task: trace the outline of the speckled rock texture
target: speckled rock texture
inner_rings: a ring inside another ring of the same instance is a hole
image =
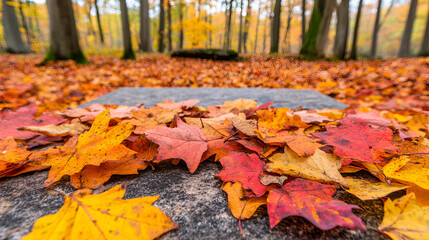
[[[316,109],[331,108],[346,109],[347,105],[321,93],[311,90],[279,89],[247,88],[121,88],[80,106],[86,107],[94,103],[98,103],[120,105],[137,106],[143,104],[151,107],[158,103],[163,102],[163,99],[173,101],[180,101],[192,99],[198,99],[201,101],[197,106],[220,105],[225,101],[232,101],[241,98],[256,100],[259,104],[274,101],[273,107],[277,108],[281,107],[296,108],[300,106],[304,109]]]

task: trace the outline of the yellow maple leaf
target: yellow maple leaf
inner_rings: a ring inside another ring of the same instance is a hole
[[[144,197],[124,200],[125,188],[123,185],[118,185],[101,194],[91,195],[88,189],[79,190],[75,192],[70,196],[65,197],[64,205],[57,213],[45,216],[36,221],[32,232],[24,237],[23,240],[40,239],[65,239],[69,240],[104,239],[153,239],[169,231],[178,227],[178,225],[172,221],[160,210],[152,205],[160,196]]]
[[[369,200],[378,199],[384,197],[393,192],[401,190],[406,188],[409,186],[400,185],[402,184],[392,183],[389,185],[384,182],[370,182],[365,180],[350,178],[352,177],[346,177],[345,180],[347,181],[349,188],[343,188],[348,192],[354,195],[362,200]]]
[[[386,234],[394,240],[407,239],[429,239],[429,207],[422,207],[417,204],[414,193],[411,193],[393,201],[389,199],[385,202],[384,209],[385,215],[378,229],[382,232]]]
[[[59,147],[60,154],[53,155],[46,161],[51,167],[48,178],[45,182],[45,186],[48,186],[59,180],[66,175],[70,176],[79,172],[87,165],[92,165],[97,166],[106,161],[115,161],[134,154],[137,153],[121,144],[121,142],[132,133],[134,127],[129,124],[119,124],[108,131],[110,116],[109,109],[106,109],[97,116],[89,131],[80,135],[76,142],[69,143],[72,139],[63,147]]]

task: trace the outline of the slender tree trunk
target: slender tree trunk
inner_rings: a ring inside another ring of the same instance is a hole
[[[126,0],[118,0],[120,1],[121,19],[122,26],[123,44],[124,50],[123,54],[122,59],[135,59],[135,56],[132,47],[131,36],[129,20],[128,15],[128,9],[126,4]]]
[[[329,25],[332,14],[332,11],[334,7],[335,1],[329,0],[315,0],[308,30],[305,36],[305,40],[303,45],[301,48],[300,53],[305,55],[314,56],[319,56],[323,54],[324,47],[326,43],[327,34],[329,29]]]
[[[370,58],[372,59],[376,58],[377,50],[378,33],[380,26],[379,21],[380,23],[380,18],[381,10],[382,0],[378,0],[377,10],[376,15],[373,32],[372,39],[370,54]]]
[[[141,43],[140,46],[140,50],[144,52],[153,52],[151,34],[150,27],[149,6],[148,0],[140,0],[140,39]]]
[[[92,1],[90,0],[86,2],[87,6],[87,10],[88,26],[88,31],[89,35],[91,35],[95,36],[95,31],[93,27],[92,19],[91,15],[92,5]]]
[[[183,9],[184,5],[183,3],[179,3],[179,22],[180,26],[179,39],[179,49],[183,49],[184,41],[184,37],[183,20]]]
[[[424,34],[423,39],[422,41],[420,50],[418,55],[421,56],[429,56],[429,8],[428,11],[426,22],[426,25]]]
[[[251,19],[251,6],[252,0],[248,0],[247,8],[246,13],[245,21],[244,24],[243,41],[244,52],[247,53],[247,40],[249,35],[249,31]]]
[[[229,1],[228,16],[227,22],[226,35],[226,39],[225,43],[224,50],[229,50],[230,46],[230,37],[232,21],[233,5],[233,0],[231,0]]]
[[[26,21],[23,9],[23,5],[22,0],[19,0],[18,3],[19,3],[18,7],[21,19],[21,23],[24,30],[26,36],[27,44],[28,48],[31,49],[31,42],[30,31],[27,24],[27,21]]]
[[[7,0],[3,0],[2,3],[3,7],[2,12],[2,18],[4,34],[5,39],[7,47],[5,51],[12,53],[29,53],[30,51],[23,41],[21,35],[19,28],[18,21],[15,11],[14,6],[9,4]]]
[[[279,43],[280,24],[281,14],[281,0],[275,0],[274,13],[274,14],[271,26],[271,37],[270,54],[277,53],[278,53]]]
[[[256,28],[255,35],[255,39],[254,48],[253,52],[256,53],[257,49],[258,37],[259,27],[260,21],[260,17],[261,5],[262,1],[259,1],[258,11],[257,18]]]
[[[240,0],[240,18],[239,29],[238,46],[238,53],[241,53],[242,45],[242,39],[243,33],[242,29],[243,23],[243,4],[244,0]]]
[[[209,31],[209,48],[212,48],[212,46],[213,36],[212,38],[213,32],[211,28]],[[212,14],[210,14],[209,17],[209,24],[211,27],[212,23]]]
[[[287,38],[289,34],[291,21],[292,17],[292,7],[291,0],[288,0],[288,13],[286,23],[286,27],[284,36],[283,41],[283,46],[284,44],[283,51],[284,53],[287,52],[288,49]]]
[[[167,11],[168,29],[167,35],[168,41],[168,51],[171,52],[172,50],[172,20],[171,9],[171,5],[170,0],[167,0]]]
[[[334,47],[334,56],[340,59],[344,59],[346,54],[347,44],[348,35],[349,21],[349,0],[342,0],[337,13],[337,26]]]
[[[404,31],[402,37],[400,48],[398,55],[398,57],[409,57],[410,55],[410,48],[411,36],[415,18],[416,16],[416,12],[418,1],[416,0],[411,0],[409,11]]]
[[[79,45],[78,38],[73,10],[73,6],[71,0],[47,0],[48,11],[49,15],[50,37],[50,45],[49,50],[45,58],[44,62],[48,61],[52,61],[70,59],[74,60],[79,63],[86,63],[87,61],[82,52]]]
[[[363,4],[363,0],[359,0],[358,10],[357,12],[354,29],[353,34],[352,46],[350,56],[351,59],[357,59],[357,44],[358,40],[359,28],[361,13]]]
[[[303,46],[304,44],[306,33],[306,0],[302,0],[302,6],[301,19],[302,17],[301,24],[301,42]]]
[[[324,55],[325,48],[328,40],[328,34],[333,11],[336,5],[336,0],[326,0],[326,5],[324,9],[323,15],[316,41],[316,49],[320,55]]]
[[[164,40],[165,22],[165,15],[164,0],[160,0],[160,4],[159,27],[158,33],[159,37],[158,42],[158,52],[162,53],[163,51],[164,53]]]
[[[94,4],[96,12],[97,23],[99,32],[100,41],[103,45],[104,43],[104,37],[101,23],[99,9],[98,4],[98,0],[94,0]]]

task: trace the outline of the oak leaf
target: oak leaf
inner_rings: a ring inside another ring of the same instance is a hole
[[[178,158],[185,161],[191,173],[195,172],[202,158],[203,153],[207,150],[207,139],[198,127],[194,125],[189,125],[185,123],[179,118],[177,118],[177,127],[175,128],[160,127],[145,132],[147,139],[159,145],[157,157],[158,160],[164,160],[174,158]]]
[[[345,118],[340,121],[341,125],[338,127],[326,126],[327,130],[326,132],[321,132],[313,134],[315,136],[323,140],[328,145],[334,146],[334,153],[342,158],[351,159],[373,163],[381,162],[380,161],[381,156],[389,155],[385,152],[397,152],[397,147],[393,143],[393,132],[389,129],[385,129],[383,130],[370,128],[364,120],[357,118]]]
[[[354,215],[352,210],[360,207],[353,205],[348,205],[341,201],[333,199],[332,196],[335,192],[335,186],[322,184],[317,182],[303,179],[296,179],[284,185],[281,189],[276,189],[269,192],[267,200],[267,207],[270,220],[270,225],[272,229],[284,218],[291,216],[299,216],[303,217],[322,230],[328,230],[338,226],[349,227],[347,228],[366,230],[360,218]]]
[[[254,194],[258,197],[264,195],[267,190],[265,186],[260,182],[259,178],[263,170],[264,162],[260,160],[256,154],[251,154],[240,152],[232,152],[227,155],[223,157],[219,160],[223,167],[223,168],[216,176],[223,181],[240,182],[243,186],[244,189],[248,189],[252,190]]]
[[[110,119],[109,109],[106,109],[97,116],[92,125],[89,131],[79,135],[78,139],[74,138],[70,139],[68,143],[64,146],[59,148],[61,154],[53,155],[48,161],[51,166],[48,178],[45,182],[45,186],[48,186],[61,179],[65,174],[70,176],[80,172],[86,165],[92,165],[97,166],[106,161],[112,161],[119,160],[126,156],[130,156],[137,153],[129,149],[120,143],[129,136],[133,130],[133,125],[125,124],[120,123],[108,131]]]
[[[384,210],[385,214],[382,222],[378,228],[381,232],[386,234],[394,240],[409,239],[429,239],[429,207],[421,207],[416,201],[415,194],[411,193],[393,201],[389,199],[384,203]]]
[[[326,153],[318,148],[314,154],[308,157],[301,157],[289,148],[285,146],[284,153],[278,153],[269,158],[270,162],[266,164],[265,169],[266,171],[286,175],[304,178],[325,183],[334,183],[346,187],[348,186],[345,180],[338,171],[341,167],[341,160],[335,155]]]
[[[24,240],[53,238],[54,239],[68,239],[73,240],[88,239],[154,239],[169,231],[178,227],[178,225],[172,221],[160,210],[152,206],[159,196],[145,197],[124,200],[125,188],[123,185],[118,185],[101,194],[91,195],[89,190],[85,189],[76,191],[70,196],[65,197],[64,204],[57,213],[45,216],[35,222],[32,232],[24,237]]]

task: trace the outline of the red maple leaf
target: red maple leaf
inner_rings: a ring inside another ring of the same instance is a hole
[[[223,157],[219,160],[223,167],[223,170],[216,175],[218,177],[224,181],[240,182],[243,186],[244,189],[249,189],[253,191],[257,197],[262,196],[267,191],[265,186],[260,182],[259,177],[262,173],[264,165],[265,165],[256,154],[252,154],[241,152],[232,152],[227,155]]]
[[[280,189],[276,189],[269,192],[267,200],[267,208],[270,220],[270,225],[272,229],[284,218],[291,216],[299,216],[303,217],[322,230],[328,230],[338,226],[343,226],[348,228],[365,230],[362,220],[353,214],[352,209],[359,208],[357,205],[349,205],[341,201],[333,199],[332,196],[336,191],[334,186],[323,184],[313,181],[298,178],[286,184]]]
[[[190,172],[193,173],[197,168],[201,160],[203,154],[207,149],[207,139],[199,128],[198,126],[185,124],[180,118],[176,118],[177,124],[176,128],[159,127],[145,132],[147,139],[159,145],[157,157],[158,160],[162,160],[174,158],[178,158],[184,160],[186,163]]]
[[[326,126],[327,130],[326,132],[321,132],[313,134],[315,136],[323,140],[325,143],[334,147],[334,153],[339,156],[344,158],[357,160],[372,163],[380,162],[380,156],[386,155],[386,152],[397,152],[397,147],[393,143],[393,132],[389,129],[373,129],[369,127],[365,120],[358,118],[348,117],[340,120],[341,126],[337,127],[333,127],[329,125]]]
[[[18,128],[26,126],[40,126],[52,124],[56,125],[64,121],[62,117],[49,113],[45,113],[36,120],[35,117],[37,110],[37,105],[35,103],[19,108],[16,112],[10,111],[4,111],[0,112],[0,139],[7,138],[5,137],[11,136],[18,139],[29,139],[39,135],[41,134],[29,131],[20,131],[16,129]]]

